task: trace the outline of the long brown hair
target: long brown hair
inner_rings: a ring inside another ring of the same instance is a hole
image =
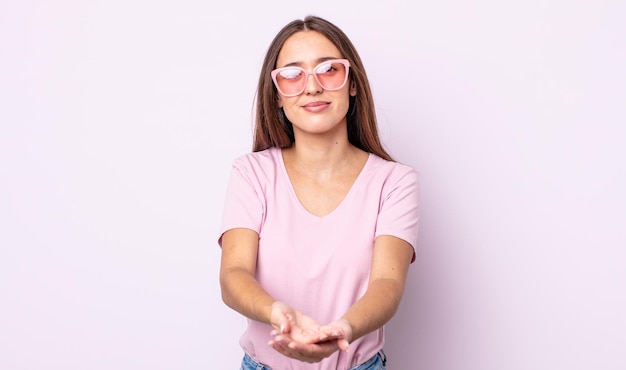
[[[393,160],[383,147],[378,136],[377,122],[371,89],[360,57],[352,43],[342,30],[333,24],[321,18],[314,16],[308,16],[303,20],[294,20],[281,29],[270,44],[262,66],[257,92],[256,111],[253,151],[260,151],[272,147],[286,148],[292,145],[294,141],[293,125],[284,114],[282,108],[278,107],[278,93],[271,78],[271,71],[276,68],[277,59],[285,41],[292,35],[301,31],[316,31],[328,38],[339,50],[343,57],[350,61],[350,82],[355,84],[357,92],[355,97],[350,97],[350,104],[347,115],[348,138],[351,144],[367,152],[373,153],[387,160]]]

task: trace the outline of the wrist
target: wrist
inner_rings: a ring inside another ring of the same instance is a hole
[[[343,331],[344,337],[348,342],[352,342],[353,332],[353,327],[349,320],[345,318],[342,318],[336,321],[336,325],[340,327]]]
[[[289,307],[283,302],[278,300],[274,300],[270,306],[270,310],[269,323],[272,327],[280,333],[284,333],[286,329],[286,321],[285,323],[287,311]]]

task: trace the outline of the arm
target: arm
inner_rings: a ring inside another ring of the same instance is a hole
[[[287,333],[296,340],[306,343],[314,342],[320,339],[319,329],[320,325],[314,320],[282,302],[276,300],[261,287],[255,277],[258,247],[258,235],[254,230],[243,228],[227,230],[222,237],[222,253],[220,273],[220,283],[222,291],[222,298],[226,305],[247,317],[254,320],[271,325],[274,329],[281,333]]]
[[[257,321],[270,324],[271,307],[275,300],[259,285],[255,278],[258,246],[258,234],[251,229],[239,228],[226,231],[222,237],[222,249],[220,273],[220,282],[223,300],[226,305],[245,316]]]
[[[346,339],[352,341],[383,326],[394,316],[399,305],[404,292],[406,278],[413,253],[413,249],[409,243],[396,237],[383,235],[378,237],[375,241],[373,260],[368,288],[364,296],[360,299],[341,317],[348,322],[352,330],[352,336]]]

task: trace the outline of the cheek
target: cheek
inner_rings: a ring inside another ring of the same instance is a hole
[[[343,115],[346,116],[349,109],[350,103],[350,98],[348,94],[347,94],[341,99],[336,100],[337,104],[337,111]]]
[[[296,113],[297,115],[297,107],[289,102],[288,101],[283,103],[282,101],[279,102],[279,106],[283,111],[285,116],[289,121],[294,122],[295,119],[297,121]]]

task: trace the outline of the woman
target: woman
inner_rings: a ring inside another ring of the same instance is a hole
[[[245,353],[241,369],[357,369],[361,370],[384,369],[384,324],[394,315],[402,297],[408,268],[414,257],[418,219],[418,174],[411,168],[393,161],[379,141],[371,91],[360,57],[346,35],[336,26],[321,18],[311,16],[289,23],[274,38],[265,57],[258,86],[254,151],[234,160],[226,198],[220,240],[222,251],[220,279],[224,303],[248,318],[248,328],[239,341]]]

